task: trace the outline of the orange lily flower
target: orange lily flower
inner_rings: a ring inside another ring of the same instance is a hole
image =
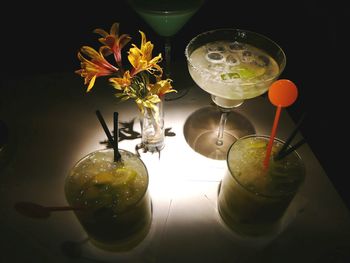
[[[96,78],[102,76],[107,76],[112,74],[118,71],[118,68],[110,64],[104,57],[102,53],[102,48],[99,53],[93,48],[86,46],[81,47],[81,52],[78,52],[78,57],[81,62],[81,69],[74,72],[80,74],[84,79],[84,84],[87,85],[88,83],[87,93],[91,90],[94,85]],[[92,59],[90,61],[82,55],[82,53],[86,55]]]
[[[171,83],[171,79],[167,79],[165,80],[160,80],[158,81],[154,84],[149,84],[149,86],[151,94],[156,94],[160,97],[161,97],[165,94],[172,92],[177,92],[176,90],[172,89]]]
[[[153,58],[152,57],[153,45],[150,41],[146,41],[146,37],[144,33],[141,31],[139,31],[141,35],[141,47],[139,48],[134,44],[132,44],[133,48],[130,48],[128,58],[129,61],[133,67],[133,69],[131,72],[131,76],[133,76],[142,71],[146,70],[150,73],[157,76],[161,76],[163,72],[162,73],[162,69],[158,64],[156,64],[162,60],[161,54]]]
[[[147,111],[151,111],[153,116],[157,117],[159,110],[157,104],[167,92],[176,92],[171,85],[172,80],[168,79],[162,80],[163,70],[158,64],[163,58],[160,52],[158,56],[152,57],[152,53],[154,46],[150,41],[147,41],[146,35],[140,30],[141,38],[140,48],[133,44],[128,52],[128,59],[131,66],[128,70],[122,66],[122,48],[127,45],[132,38],[127,34],[119,35],[119,23],[114,23],[108,32],[99,28],[92,31],[100,35],[99,42],[102,43],[98,51],[91,47],[84,45],[78,53],[81,69],[74,71],[84,78],[84,83],[87,87],[88,93],[93,87],[97,78],[101,76],[109,76],[109,82],[118,91],[115,95],[119,101],[124,101],[130,99],[134,100],[141,112]],[[116,65],[111,64],[105,57],[112,55],[113,53]]]
[[[104,49],[106,49],[105,56],[109,55],[113,53],[114,55],[115,60],[120,67],[121,65],[122,58],[121,54],[121,51],[124,46],[131,40],[131,37],[127,34],[123,34],[119,37],[119,23],[113,23],[113,25],[112,25],[109,33],[102,29],[98,28],[93,31],[93,32],[98,34],[102,37],[98,39],[104,46],[105,44]]]
[[[146,108],[150,109],[154,111],[155,115],[157,115],[159,114],[159,110],[158,108],[155,104],[159,102],[160,102],[160,98],[156,95],[149,95],[145,98],[135,98],[135,101],[141,113],[145,113],[144,112]]]
[[[109,80],[112,84],[114,88],[118,90],[122,90],[122,89],[131,85],[131,78],[130,73],[129,71],[125,71],[123,77],[121,78],[110,78]]]

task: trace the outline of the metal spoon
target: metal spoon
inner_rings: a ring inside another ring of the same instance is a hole
[[[33,218],[48,218],[51,214],[51,212],[56,211],[64,211],[77,210],[81,210],[82,208],[83,207],[62,206],[43,206],[35,203],[29,202],[17,202],[14,207],[20,214]]]

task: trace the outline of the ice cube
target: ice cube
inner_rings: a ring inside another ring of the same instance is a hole
[[[211,53],[207,53],[206,58],[209,62],[216,63],[220,63],[224,60],[224,56],[221,54],[217,52],[209,52]]]
[[[254,57],[252,52],[248,50],[244,50],[241,55],[241,58],[242,62],[249,63],[253,61]]]
[[[236,41],[233,42],[229,44],[229,49],[232,51],[239,51],[244,50],[245,47],[243,43],[240,43]]]
[[[259,66],[261,67],[265,67],[269,65],[270,62],[268,57],[267,57],[263,55],[258,55],[260,56],[256,57],[254,62]]]
[[[208,69],[211,71],[219,72],[223,72],[225,68],[225,65],[221,63],[216,63],[214,64],[209,64]]]
[[[209,53],[212,52],[224,52],[225,50],[225,48],[221,43],[217,42],[212,42],[214,43],[210,43],[206,45],[207,49],[207,50]]]
[[[238,57],[232,54],[231,54],[227,56],[226,59],[227,64],[232,66],[237,65],[240,63]]]

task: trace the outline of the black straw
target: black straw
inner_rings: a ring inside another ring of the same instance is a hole
[[[284,151],[282,152],[280,151],[274,159],[274,160],[278,160],[282,159],[291,153],[302,145],[307,141],[304,138],[302,139],[294,145],[290,147]]]
[[[294,129],[280,150],[274,158],[274,160],[279,160],[285,157],[292,152],[305,143],[307,141],[304,139],[301,140],[293,146],[289,147],[291,142],[294,138],[298,131],[305,117],[305,112],[299,120]]]
[[[111,146],[113,147],[114,143],[112,135],[111,135],[109,130],[101,113],[98,109],[96,112],[96,114],[103,128],[106,135]]]
[[[116,142],[114,141],[112,136],[101,113],[98,109],[96,112],[97,117],[100,122],[107,137],[110,144],[113,148],[114,152],[114,161],[119,161],[121,160],[121,156],[118,149],[118,140],[117,136],[115,136]],[[116,121],[117,123],[118,121],[118,113],[116,117],[114,113],[114,126]],[[115,130],[116,130],[118,131],[118,126],[116,126],[116,129],[115,128],[114,131],[114,136],[117,132]]]
[[[118,112],[114,112],[113,121],[114,119],[114,128],[113,132],[114,138],[114,142],[113,146],[114,152],[114,161],[117,162],[121,161],[121,155],[118,148],[118,142],[119,138],[118,133]]]

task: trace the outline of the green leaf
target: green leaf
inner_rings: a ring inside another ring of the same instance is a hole
[[[240,75],[238,73],[234,72],[231,72],[227,73],[221,74],[221,79],[223,80],[238,79],[240,78]]]
[[[115,96],[117,98],[121,101],[125,101],[131,98],[130,97],[130,96],[123,93],[116,93]]]

